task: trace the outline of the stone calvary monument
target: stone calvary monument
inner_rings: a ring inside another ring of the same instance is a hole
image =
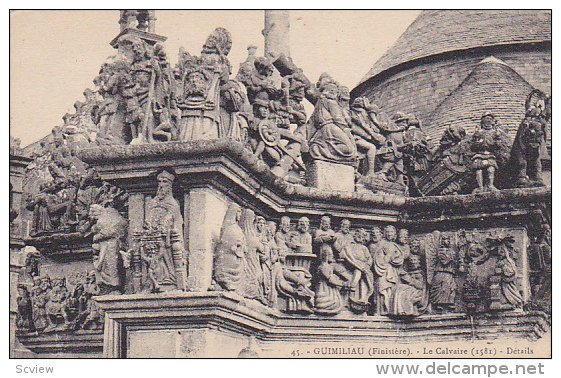
[[[265,54],[259,57],[254,46],[235,74],[228,57],[233,39],[224,27],[211,31],[198,56],[181,50],[175,67],[168,60],[163,37],[155,33],[155,11],[123,10],[119,16],[120,34],[110,43],[117,51],[102,67],[73,114],[37,144],[22,150],[14,139],[10,152],[11,355],[15,357],[224,357],[272,355],[295,344],[342,342],[361,344],[475,340],[538,339],[549,331],[551,306],[551,210],[550,161],[551,98],[496,57],[489,56],[476,63],[440,105],[452,107],[484,92],[461,118],[469,120],[469,129],[453,121],[434,131],[440,117],[414,114],[409,107],[387,113],[391,106],[376,103],[376,88],[361,95],[365,83],[351,91],[325,72],[314,84],[290,57],[288,11],[265,11]],[[501,97],[495,87],[507,87],[509,98]],[[503,123],[505,111],[517,124]],[[534,20],[542,28],[549,23],[541,17]],[[314,107],[307,115],[304,100]]]

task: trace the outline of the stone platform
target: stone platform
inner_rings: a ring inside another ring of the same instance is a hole
[[[467,342],[488,344],[500,338],[535,340],[543,336],[549,327],[547,317],[544,313],[523,311],[469,316],[465,314],[425,315],[409,320],[398,320],[380,316],[358,316],[340,315],[330,318],[315,316],[290,316],[234,294],[221,292],[200,293],[169,293],[165,294],[108,296],[97,297],[98,303],[105,311],[104,357],[113,358],[138,357],[237,357],[239,352],[248,345],[249,337],[253,336],[262,356],[291,357],[290,353],[296,348],[302,351],[333,347],[340,345],[370,348],[375,346],[392,348],[397,342],[411,353],[429,343],[434,346],[441,342]],[[403,355],[396,355],[392,357],[408,357]]]

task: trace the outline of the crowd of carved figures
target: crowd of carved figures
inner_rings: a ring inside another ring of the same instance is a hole
[[[493,112],[472,116],[481,117],[481,123],[472,135],[467,135],[462,127],[454,125],[444,131],[441,141],[433,141],[428,138],[420,121],[415,115],[401,112],[388,116],[366,97],[351,98],[349,89],[324,72],[314,85],[291,60],[283,55],[274,60],[256,55],[256,46],[249,46],[247,59],[241,63],[237,75],[232,78],[232,65],[228,59],[232,43],[230,32],[218,27],[207,39],[199,56],[194,56],[181,49],[177,64],[172,67],[162,44],[126,34],[117,41],[118,53],[103,64],[94,82],[96,89],[84,91],[85,101],[75,103],[76,113],[64,115],[64,126],[55,130],[68,146],[152,143],[156,142],[228,139],[241,143],[256,156],[267,163],[273,173],[291,182],[305,184],[306,163],[316,159],[355,167],[357,190],[379,190],[389,186],[397,187],[399,193],[414,195],[441,195],[494,190],[498,187],[542,185],[541,160],[545,153],[545,136],[551,115],[550,99],[538,90],[532,91],[526,103],[526,114],[514,144]],[[137,29],[147,31],[154,14],[123,14],[123,25],[135,24]],[[309,117],[306,113],[303,100],[310,102],[315,108]],[[61,151],[61,160],[70,159],[73,151]],[[516,168],[515,173],[505,168],[510,160]]]
[[[66,278],[51,278],[47,275],[41,275],[35,274],[31,276],[32,285],[19,284],[17,303],[18,315],[16,321],[17,327],[22,330],[45,333],[63,331],[95,330],[103,328],[103,314],[92,297],[101,294],[100,288],[96,280],[96,273],[92,271],[75,275],[70,283]]]
[[[232,44],[230,32],[219,27],[207,38],[199,57],[180,50],[178,62],[173,68],[162,45],[125,33],[118,41],[118,53],[105,62],[94,82],[96,89],[84,91],[85,102],[75,102],[75,113],[63,116],[64,126],[54,128],[51,136],[40,144],[26,173],[25,206],[31,214],[30,238],[73,233],[92,241],[93,271],[68,279],[40,275],[37,254],[30,254],[24,267],[28,280],[18,286],[18,328],[30,331],[97,329],[103,326],[102,315],[92,298],[96,295],[125,293],[152,293],[185,289],[186,269],[182,211],[172,189],[175,176],[168,171],[159,172],[157,193],[145,205],[145,223],[141,230],[128,230],[128,193],[102,180],[76,156],[78,149],[94,145],[131,144],[224,139],[239,143],[269,166],[274,174],[290,182],[304,184],[307,163],[318,160],[355,167],[357,191],[395,185],[411,195],[448,195],[490,191],[513,186],[543,186],[541,161],[545,152],[545,137],[551,122],[551,100],[537,89],[527,97],[525,114],[513,142],[493,113],[481,114],[480,124],[471,136],[460,126],[449,126],[436,144],[428,139],[417,116],[399,112],[389,117],[365,97],[351,98],[349,90],[324,72],[314,85],[290,59],[282,55],[274,61],[257,55],[253,46],[234,79],[228,57]],[[277,223],[232,202],[226,212],[214,253],[212,290],[229,291],[287,313],[331,315],[350,313],[406,318],[431,313],[495,311],[519,308],[526,305],[520,291],[518,254],[521,242],[508,233],[485,231],[436,231],[410,238],[407,230],[390,225],[371,225],[369,229],[354,227],[348,219],[333,220],[328,214],[318,219],[281,217]],[[545,298],[538,308],[548,307],[551,294],[551,232],[547,224],[531,240],[532,297]],[[153,12],[126,12],[121,14],[121,26],[147,32],[153,30]],[[315,107],[311,115],[306,114],[304,99]]]
[[[281,217],[279,225],[233,203],[227,210],[215,252],[213,289],[233,292],[288,313],[333,315],[348,312],[384,315],[392,317],[414,317],[428,312],[437,313],[452,312],[457,310],[469,312],[521,308],[523,303],[516,263],[517,254],[514,236],[500,232],[435,232],[410,239],[408,231],[391,225],[383,227],[375,226],[370,230],[359,228],[353,229],[349,219],[341,220],[337,230],[333,229],[330,215],[321,217],[318,227],[312,231],[308,217],[300,217],[294,226],[290,217]]]

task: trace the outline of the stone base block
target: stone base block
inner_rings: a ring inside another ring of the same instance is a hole
[[[306,163],[306,177],[307,185],[320,189],[327,190],[353,192],[355,188],[354,182],[355,180],[355,168],[352,166],[316,160]]]
[[[498,353],[492,357],[546,357],[550,356],[549,319],[543,312],[514,311],[471,316],[464,314],[429,314],[406,320],[399,320],[381,316],[358,316],[342,314],[333,317],[288,315],[232,293],[208,292],[204,293],[170,293],[146,295],[141,294],[97,297],[98,304],[105,310],[104,356],[112,358],[141,357],[237,357],[241,355],[265,357],[308,357],[417,358],[421,357],[442,358],[482,358],[471,353],[472,347],[478,346],[496,348]],[[462,354],[427,355],[426,346],[432,349],[456,346],[462,349]],[[521,346],[521,341],[535,351],[510,356],[507,348]]]
[[[366,189],[370,190],[376,193],[383,193],[399,195],[407,195],[407,186],[403,185],[393,182],[386,181],[381,179],[377,177],[372,177],[364,176],[360,178],[358,183]]]

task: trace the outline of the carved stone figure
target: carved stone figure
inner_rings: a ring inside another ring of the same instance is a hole
[[[47,294],[47,301],[45,305],[45,309],[47,317],[47,326],[43,332],[48,332],[64,329],[65,324],[68,320],[67,314],[64,310],[66,300],[69,294],[66,285],[66,280],[63,278],[55,278],[52,283],[52,287]]]
[[[245,235],[240,226],[240,220],[242,212],[241,208],[237,204],[233,203],[229,206],[223,221],[219,241],[216,247],[214,266],[214,279],[222,289],[235,292],[243,296],[244,268],[247,245]]]
[[[43,276],[41,277],[36,277],[34,278],[31,296],[33,315],[33,323],[34,327],[37,331],[41,331],[45,329],[48,325],[46,308],[45,308],[48,301],[48,294],[51,289],[51,284],[49,276]]]
[[[291,219],[287,216],[283,216],[280,220],[280,226],[278,230],[275,235],[275,241],[280,251],[280,255],[285,255],[289,253],[293,253],[295,251],[293,250],[294,246],[291,241],[293,230],[292,231]]]
[[[321,217],[319,228],[315,232],[313,240],[314,244],[319,245],[318,252],[318,256],[322,256],[330,251],[333,252],[333,244],[335,236],[335,232],[331,228],[331,218],[327,215]]]
[[[520,125],[512,147],[511,160],[517,167],[517,186],[543,186],[542,169],[541,159],[547,157],[546,142],[546,126],[550,116],[546,111],[548,99],[544,93],[539,90],[533,90],[529,95],[526,101],[526,114]]]
[[[227,57],[233,44],[230,33],[225,28],[217,28],[210,34],[205,43],[199,57],[186,54],[179,68],[181,72],[183,93],[179,98],[179,107],[182,111],[182,116],[179,128],[179,140],[183,141],[225,138],[227,134],[235,135],[234,131],[225,130],[225,126],[231,129],[233,125],[229,122],[221,122],[223,105],[220,93],[230,93],[230,100],[238,101],[231,98],[232,91],[227,90],[221,92],[223,86],[228,83],[231,70],[231,65]],[[231,85],[230,89],[238,90]]]
[[[404,132],[408,126],[408,118],[405,114],[398,112],[392,118],[391,122],[380,122],[379,127],[382,134],[386,139],[384,144],[380,149],[377,155],[381,162],[381,166],[380,170],[376,172],[377,176],[384,180],[400,184],[405,186],[404,175],[405,171],[403,159],[403,153],[401,150],[404,142],[403,138]]]
[[[96,302],[91,298],[94,296],[100,295],[101,291],[99,286],[96,281],[96,271],[92,271],[87,274],[84,285],[83,285],[85,297],[87,300],[86,311],[86,315],[81,324],[81,328],[86,329],[99,329],[103,328],[104,320],[102,311],[98,307]]]
[[[255,213],[250,209],[243,209],[241,216],[240,223],[246,239],[247,247],[245,251],[244,268],[244,297],[251,299],[256,299],[265,303],[265,299],[263,289],[263,274],[259,258],[259,255],[263,253],[264,246],[257,233],[255,226]]]
[[[33,308],[32,304],[31,297],[27,288],[25,285],[18,285],[17,310],[16,326],[20,329],[28,331],[34,331],[35,329],[33,319]]]
[[[131,128],[132,139],[131,144],[152,143],[157,140],[170,141],[175,132],[171,117],[172,108],[175,107],[173,91],[175,86],[167,58],[163,46],[156,44],[152,50],[140,38],[125,38],[120,41],[120,46],[128,44],[132,53],[130,75],[125,86],[125,93],[127,113],[126,119]]]
[[[351,231],[351,222],[347,219],[343,219],[340,224],[339,231],[335,233],[334,237],[334,241],[333,245],[336,258],[339,258],[340,255],[345,246],[354,242],[355,239]]]
[[[338,102],[339,88],[336,83],[331,80],[326,79],[319,83],[319,88],[321,92],[321,96],[315,105],[314,111],[309,121],[314,130],[308,142],[309,146],[309,152],[312,159],[317,160],[321,160],[341,164],[352,165],[356,164],[357,154],[356,146],[350,130],[350,118],[348,114]]]
[[[370,239],[369,250],[373,258],[376,254],[376,252],[381,245],[384,239],[383,234],[381,228],[377,226],[373,226],[371,231],[370,234]]]
[[[503,310],[521,307],[524,302],[517,284],[517,267],[512,255],[514,248],[514,238],[510,235],[504,235],[500,234],[488,238],[487,241],[490,251],[497,255],[497,261],[495,267],[495,275],[490,278],[490,297],[489,310]]]
[[[158,187],[155,197],[147,201],[145,225],[142,231],[133,236],[138,246],[132,250],[133,255],[132,260],[137,264],[133,269],[142,276],[141,287],[137,287],[135,291],[148,292],[153,292],[174,290],[183,288],[184,250],[183,219],[179,203],[173,196],[173,188],[174,174],[164,171],[157,175]]]
[[[440,247],[437,253],[434,274],[431,281],[430,300],[434,311],[439,312],[443,312],[450,311],[455,309],[455,303],[457,288],[455,279],[456,267],[456,255],[451,246],[451,241],[449,235],[441,235]]]
[[[478,188],[474,189],[474,193],[499,190],[495,186],[495,173],[498,167],[498,162],[502,160],[508,160],[510,145],[510,141],[507,134],[498,126],[495,117],[490,113],[485,113],[481,119],[480,129],[473,134],[471,148],[475,153],[472,158],[472,166],[475,171]]]
[[[271,273],[272,282],[271,293],[271,306],[275,308],[279,308],[278,297],[284,297],[286,301],[286,306],[284,310],[289,313],[299,313],[308,314],[313,312],[315,294],[311,289],[311,282],[312,276],[309,271],[304,269],[298,270],[290,269],[286,267],[286,256],[279,253],[279,249],[275,248],[271,250],[271,260],[272,264]]]
[[[321,262],[318,268],[318,283],[315,290],[315,313],[326,315],[334,315],[340,313],[344,307],[344,303],[341,294],[341,289],[349,289],[352,284],[352,276],[344,266],[336,261],[332,249],[325,249],[324,253],[321,257]]]
[[[532,302],[533,307],[551,312],[552,286],[552,242],[551,227],[545,222],[541,227],[531,246],[530,253],[530,267],[535,274],[532,280],[531,278],[533,299]]]
[[[372,271],[373,258],[365,244],[367,241],[367,231],[361,228],[354,232],[354,240],[344,246],[339,256],[349,268],[352,273],[352,278],[349,283],[351,291],[349,295],[349,306],[352,311],[359,313],[365,313],[368,307],[371,295],[374,293],[374,277]]]
[[[396,242],[397,233],[394,226],[389,225],[384,228],[384,239],[376,249],[373,257],[374,267],[373,269],[377,276],[377,313],[381,315],[388,315],[391,311],[391,301],[396,286],[400,281],[400,271],[404,263],[405,257],[401,248]]]
[[[90,207],[90,216],[95,223],[92,228],[93,237],[94,263],[94,268],[98,275],[97,281],[101,288],[102,294],[116,293],[120,293],[122,289],[124,274],[121,255],[121,251],[125,249],[123,240],[126,234],[128,222],[120,215],[118,211],[111,207],[104,208],[95,204]]]
[[[403,269],[400,273],[399,283],[396,285],[391,302],[390,315],[398,317],[411,317],[420,315],[425,311],[428,305],[428,292],[424,261],[424,257],[421,248],[421,242],[416,239],[411,242],[411,252],[404,261]]]
[[[375,162],[377,149],[384,144],[385,140],[384,136],[380,134],[380,130],[373,123],[368,113],[370,106],[369,98],[363,97],[358,97],[353,102],[351,108],[351,118],[352,132],[359,154],[363,154],[365,157],[364,168],[361,172],[366,176],[373,176],[375,171]]]
[[[301,217],[298,221],[297,228],[296,232],[292,233],[290,241],[291,243],[291,247],[295,253],[312,254],[312,237],[310,233],[309,234],[310,224],[308,217]]]
[[[119,25],[120,23],[121,32],[127,29],[136,29],[147,32],[154,32],[156,19],[154,10],[121,10],[120,13]]]
[[[403,159],[405,171],[407,175],[410,192],[417,193],[418,182],[423,175],[428,171],[430,163],[432,159],[432,151],[426,134],[422,131],[420,122],[415,115],[409,115],[407,122],[407,128],[403,135],[403,145],[399,148],[403,155]]]

